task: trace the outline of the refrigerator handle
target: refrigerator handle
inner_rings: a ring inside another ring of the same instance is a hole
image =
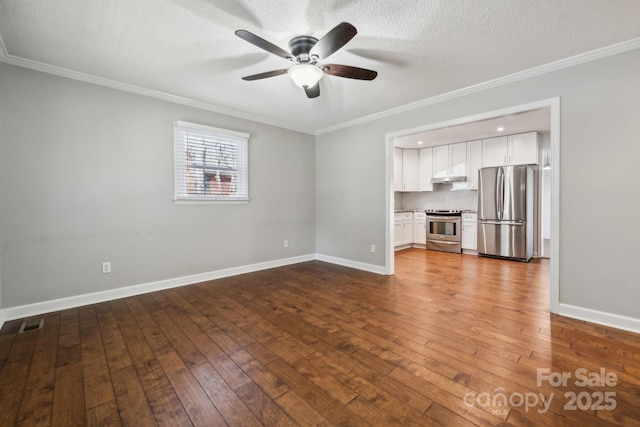
[[[503,225],[520,226],[524,226],[524,222],[522,221],[498,221],[486,220],[482,220],[481,219],[480,224],[497,225]]]
[[[501,166],[498,170],[498,175],[496,181],[496,210],[498,219],[502,219],[504,206],[504,171]]]

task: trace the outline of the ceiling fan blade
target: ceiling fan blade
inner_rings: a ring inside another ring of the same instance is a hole
[[[236,35],[246,41],[260,48],[285,59],[294,59],[293,55],[289,52],[256,35],[248,31],[240,29],[235,31]]]
[[[244,77],[241,78],[246,81],[250,81],[262,79],[282,75],[287,73],[288,69],[277,69],[279,70],[274,70],[257,74],[252,75]]]
[[[322,66],[323,71],[327,74],[330,75],[347,78],[363,80],[372,80],[376,78],[378,72],[371,70],[350,66],[335,64],[327,64]]]
[[[311,88],[305,86],[304,89],[306,94],[308,98],[315,98],[319,96],[320,94],[320,86],[319,82]]]
[[[316,56],[321,59],[325,59],[337,51],[353,38],[358,33],[355,27],[349,23],[344,22],[339,24],[331,30],[316,43],[309,52],[310,56]]]

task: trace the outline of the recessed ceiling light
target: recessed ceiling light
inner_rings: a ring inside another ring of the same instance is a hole
[[[417,142],[418,145],[422,145],[423,143],[423,141],[421,140]]]
[[[504,131],[504,128],[502,127],[499,127],[498,126],[497,131],[501,132]]]

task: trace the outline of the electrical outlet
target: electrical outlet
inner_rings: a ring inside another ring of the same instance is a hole
[[[105,274],[111,273],[111,262],[103,262],[102,265],[102,273]]]
[[[289,242],[288,240],[284,240],[283,245],[286,248],[290,247],[289,246]]]
[[[376,252],[376,248],[374,244],[371,244],[370,247],[370,251],[371,253],[375,253]]]

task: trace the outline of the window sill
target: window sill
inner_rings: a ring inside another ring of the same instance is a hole
[[[243,200],[215,200],[193,199],[180,199],[178,200],[174,200],[174,204],[179,205],[197,205],[218,204],[249,204],[249,199]]]

